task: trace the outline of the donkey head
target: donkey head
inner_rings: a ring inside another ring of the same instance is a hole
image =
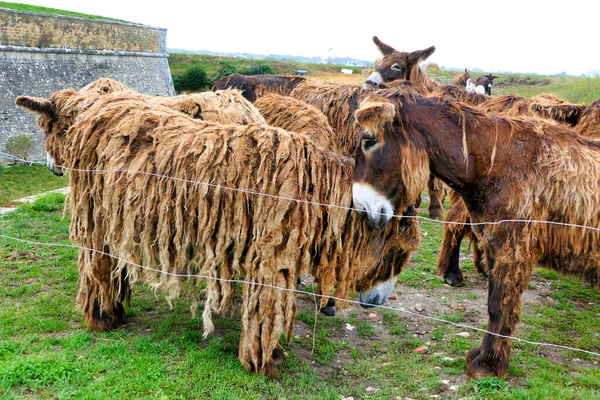
[[[369,222],[376,228],[386,227],[393,215],[400,213],[414,205],[421,192],[426,186],[430,175],[429,160],[423,143],[419,142],[420,134],[413,130],[403,114],[405,104],[410,106],[414,95],[406,92],[390,90],[380,90],[363,101],[355,114],[357,121],[362,128],[355,154],[355,171],[353,179],[353,199],[354,207],[365,211]]]
[[[59,177],[64,174],[65,160],[63,156],[65,140],[69,129],[73,124],[78,113],[76,109],[68,106],[73,98],[78,94],[74,89],[66,89],[53,93],[49,99],[26,96],[18,96],[15,101],[16,106],[32,112],[38,116],[38,125],[45,137],[45,144],[47,155],[47,168]]]
[[[418,67],[419,62],[426,60],[435,50],[434,45],[424,50],[418,50],[410,53],[406,52],[400,52],[388,45],[382,42],[374,35],[373,40],[382,54],[383,58],[378,66],[370,75],[364,84],[364,89],[369,89],[378,88],[381,83],[389,82],[401,79],[409,79],[413,70]]]

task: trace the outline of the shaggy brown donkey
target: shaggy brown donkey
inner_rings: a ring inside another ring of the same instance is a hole
[[[467,374],[472,377],[503,376],[507,373],[511,339],[507,337],[513,334],[521,315],[521,298],[535,266],[542,265],[564,272],[576,273],[595,288],[600,285],[600,232],[596,229],[585,229],[580,226],[598,227],[600,222],[600,143],[585,138],[562,126],[532,119],[515,119],[484,114],[475,108],[464,104],[389,90],[376,93],[362,103],[356,114],[357,120],[363,129],[360,146],[355,155],[356,166],[354,178],[353,199],[355,207],[365,209],[373,226],[385,227],[395,211],[412,204],[425,185],[430,172],[440,178],[462,198],[473,223],[493,222],[474,226],[473,230],[489,267],[488,326],[480,346],[470,351],[467,356]]]

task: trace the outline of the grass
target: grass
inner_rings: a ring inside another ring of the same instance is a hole
[[[6,8],[15,10],[20,11],[35,12],[40,13],[55,14],[76,17],[90,19],[98,19],[115,21],[124,22],[128,22],[121,20],[94,15],[87,14],[57,9],[40,6],[31,5],[19,3],[9,2],[0,2],[0,8]]]
[[[479,344],[480,335],[458,336],[465,329],[445,324],[433,324],[408,318],[397,311],[355,308],[330,318],[315,313],[310,298],[297,314],[297,336],[291,346],[285,345],[288,357],[281,367],[281,377],[271,380],[246,372],[236,358],[240,331],[239,312],[232,317],[214,317],[218,334],[203,341],[201,321],[191,318],[186,302],[179,300],[171,311],[164,300],[143,286],[136,288],[127,324],[118,330],[102,333],[87,329],[80,313],[74,306],[77,292],[77,250],[68,245],[69,217],[62,218],[64,196],[53,193],[0,218],[0,369],[0,396],[4,398],[107,398],[292,399],[337,399],[344,397],[387,399],[396,397],[427,398],[437,394],[444,398],[507,399],[551,398],[590,399],[600,397],[600,373],[596,356],[514,342],[509,376],[503,379],[464,380],[465,352]],[[540,282],[551,281],[551,290],[543,294],[549,299],[525,311],[517,335],[529,340],[549,342],[596,351],[600,348],[600,296],[598,292],[581,286],[577,278],[559,275],[548,269],[534,273]],[[471,290],[435,286],[431,266],[440,240],[441,224],[422,222],[423,243],[409,269],[414,275],[398,289],[413,287],[419,292],[439,297],[440,304],[476,301],[485,288],[480,287],[475,273],[466,271],[467,280],[473,282]],[[470,313],[454,311],[435,315],[450,321],[471,324]],[[46,246],[15,241],[5,236],[53,244]],[[366,315],[379,312],[379,323]],[[428,349],[420,354],[414,350],[423,345]],[[419,277],[425,278],[425,285],[417,285]],[[346,323],[356,328],[349,332]]]
[[[21,164],[6,166],[0,165],[0,207],[13,206],[10,201],[24,197],[68,186],[68,177],[58,177],[51,173],[45,166],[36,164],[31,165]]]

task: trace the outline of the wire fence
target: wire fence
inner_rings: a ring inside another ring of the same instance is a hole
[[[42,242],[9,236],[0,233],[0,238],[35,246],[70,248],[89,251],[113,258],[117,261],[131,265],[138,268],[178,278],[215,280],[226,283],[234,283],[258,286],[321,298],[326,297],[356,305],[361,305],[359,301],[314,293],[310,292],[237,279],[224,279],[198,274],[175,274],[138,264],[98,250],[72,244]],[[379,309],[388,310],[413,316],[418,318],[491,335],[512,340],[530,345],[574,351],[600,357],[600,353],[596,352],[552,343],[531,341],[514,336],[503,335],[483,329],[464,324],[452,322],[445,319],[431,316],[401,308],[383,305],[369,305]],[[241,188],[231,188],[211,183],[193,181],[156,174],[129,170],[84,170],[62,167],[66,171],[101,173],[121,173],[134,174],[139,173],[165,179],[170,179],[180,182],[204,185],[225,190],[230,190],[258,196],[262,196],[322,206],[345,209],[351,211],[364,212],[364,210],[291,198],[281,197]],[[513,219],[489,222],[469,223],[436,220],[421,216],[393,216],[397,218],[415,218],[441,224],[455,224],[475,226],[482,225],[496,225],[504,223],[542,223],[600,231],[600,228],[587,226],[549,221],[544,221]],[[25,160],[0,152],[0,158],[26,163],[30,165],[37,164],[46,165],[46,162]]]

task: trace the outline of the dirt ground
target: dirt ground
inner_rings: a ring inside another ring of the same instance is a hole
[[[333,341],[347,341],[349,349],[367,349],[374,340],[385,343],[398,335],[392,335],[382,324],[383,313],[392,309],[398,313],[404,328],[409,332],[404,335],[411,335],[427,344],[432,343],[432,332],[437,328],[446,329],[450,324],[435,319],[435,315],[452,315],[460,312],[465,317],[459,326],[449,326],[459,335],[470,337],[479,343],[484,333],[473,328],[481,329],[486,326],[488,320],[487,305],[488,283],[486,278],[478,273],[469,273],[463,270],[465,281],[461,287],[452,287],[445,284],[434,289],[417,289],[400,283],[396,284],[394,292],[383,308],[364,309],[354,303],[346,310],[336,313],[343,318],[351,313],[356,316],[356,321],[369,323],[374,329],[375,333],[371,339],[365,339],[357,335],[356,331],[345,329],[334,331]],[[548,295],[553,292],[552,282],[534,274],[527,290],[523,293],[522,306],[523,315],[534,313],[537,305],[552,306],[556,301]],[[297,356],[307,360],[320,376],[342,372],[345,364],[351,361],[350,351],[346,350],[341,351],[332,363],[325,365],[316,361],[310,351],[297,340],[291,344]],[[578,367],[598,368],[598,360],[566,359],[563,355],[565,350],[553,347],[539,346],[537,354],[553,363],[561,365],[571,365],[574,361],[578,363]],[[296,319],[294,335],[296,339],[312,336],[314,327]],[[315,310],[315,300],[312,296],[302,295],[298,299],[298,310]],[[454,391],[468,380],[465,373],[459,375],[449,376],[448,390]],[[527,327],[521,322],[517,326],[514,336],[519,338],[523,337]],[[514,386],[523,385],[522,378],[508,375],[507,380]],[[461,262],[472,258],[470,253],[466,256],[462,256]],[[310,284],[310,277],[304,277],[303,283]],[[411,269],[412,262],[405,267],[405,271]],[[319,313],[318,318],[329,318]],[[436,277],[442,282],[442,277]]]

